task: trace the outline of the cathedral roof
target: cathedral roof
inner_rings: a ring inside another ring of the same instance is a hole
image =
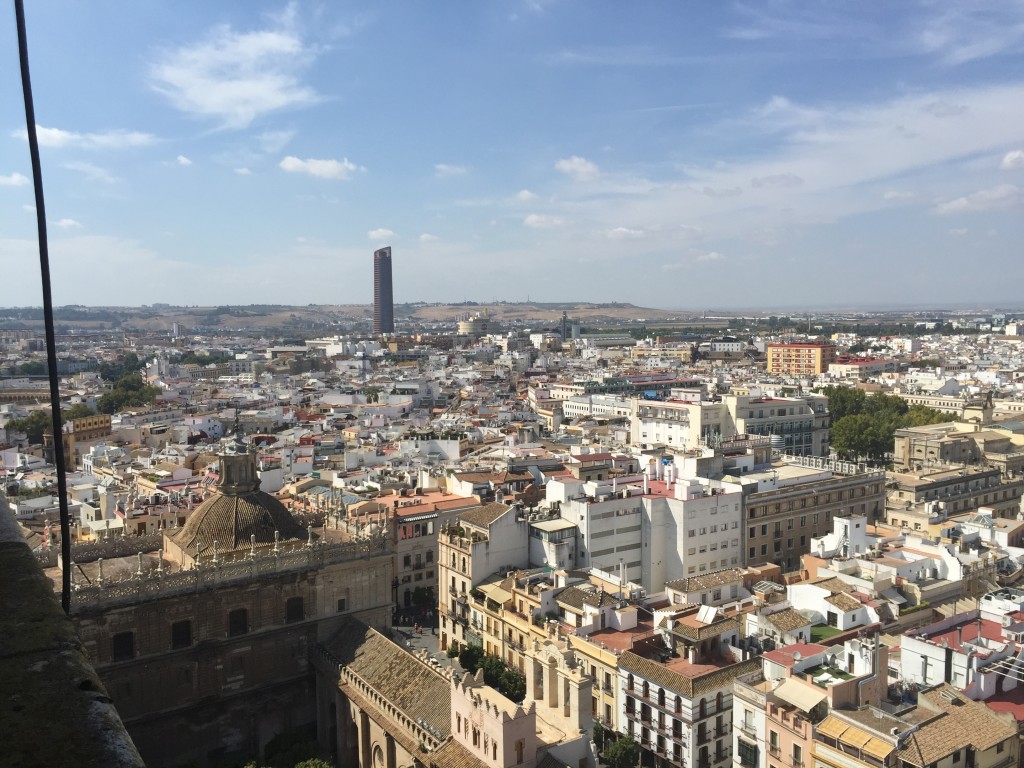
[[[294,519],[281,502],[267,493],[258,490],[239,495],[218,493],[205,501],[191,513],[183,527],[172,535],[176,543],[187,551],[197,551],[204,553],[213,549],[215,540],[221,552],[250,547],[253,535],[257,545],[274,544],[276,530],[281,541],[306,538],[306,531]]]
[[[254,536],[256,545],[274,544],[276,531],[281,541],[306,538],[306,531],[298,524],[280,501],[259,489],[260,483],[254,456],[237,437],[225,445],[219,455],[220,477],[216,495],[206,500],[190,514],[183,528],[167,535],[185,551],[204,553],[213,549],[216,541],[219,550],[225,552],[250,547]]]

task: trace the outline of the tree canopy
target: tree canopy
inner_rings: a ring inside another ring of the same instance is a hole
[[[604,750],[604,759],[608,766],[612,768],[633,768],[637,765],[640,755],[640,747],[632,738],[626,736],[618,739]]]
[[[909,405],[901,397],[881,393],[870,395],[859,389],[836,386],[830,386],[817,390],[828,397],[829,409],[832,420],[831,446],[839,456],[847,460],[864,460],[876,464],[884,464],[892,450],[895,433],[897,429],[951,421],[950,415],[919,405]]]
[[[140,374],[136,373],[130,373],[122,376],[117,380],[112,391],[103,395],[97,403],[100,412],[112,414],[127,408],[144,406],[152,403],[160,392],[159,388],[145,383]]]
[[[51,414],[49,410],[34,410],[26,417],[19,419],[12,419],[7,422],[6,429],[10,433],[25,433],[30,444],[40,444],[44,433],[52,428]],[[63,421],[66,422],[71,419],[94,415],[94,410],[85,404],[77,403],[61,411]]]

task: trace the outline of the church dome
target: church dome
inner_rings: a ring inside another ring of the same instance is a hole
[[[257,545],[274,544],[276,531],[281,542],[306,538],[306,530],[294,520],[287,508],[277,499],[259,489],[260,482],[256,469],[255,455],[233,444],[220,454],[220,481],[215,495],[207,499],[190,514],[183,527],[173,535],[173,540],[184,552],[205,554],[213,550],[215,540],[220,551],[225,552],[250,547],[253,535]]]

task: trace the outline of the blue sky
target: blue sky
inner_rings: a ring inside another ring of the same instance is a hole
[[[396,301],[533,300],[625,301],[663,308],[1018,304],[1024,274],[1024,2],[1010,2],[646,2],[547,0],[338,3],[34,0],[26,5],[52,254],[54,301],[59,304],[370,303],[373,248],[393,246]],[[13,11],[0,20],[6,66],[0,67],[4,125],[0,125],[0,305],[40,304],[29,160],[21,113]]]

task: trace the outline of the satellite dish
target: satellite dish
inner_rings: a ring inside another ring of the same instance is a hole
[[[802,658],[802,654],[798,651],[794,651],[793,656],[794,662],[799,662]]]

